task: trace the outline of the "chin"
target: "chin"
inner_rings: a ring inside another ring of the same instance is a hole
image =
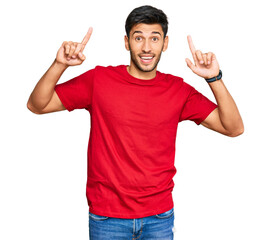
[[[155,70],[156,66],[149,66],[151,67],[147,66],[149,67],[144,66],[142,67],[139,68],[139,69],[144,72],[151,72]]]
[[[150,65],[145,65],[138,62],[136,62],[135,65],[137,68],[143,72],[150,72],[155,71],[156,68],[158,64],[158,62],[154,63]]]

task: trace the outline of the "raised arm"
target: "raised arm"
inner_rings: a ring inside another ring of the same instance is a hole
[[[66,69],[70,66],[74,66],[82,64],[86,58],[83,51],[91,36],[93,29],[90,27],[87,33],[81,43],[74,42],[68,41],[70,42],[64,41],[57,53],[56,58],[52,64],[36,85],[29,98],[27,105],[28,109],[34,113],[38,114],[42,114],[52,112],[60,111],[65,109],[54,89],[58,81]]]
[[[216,99],[218,106],[201,124],[206,127],[220,133],[231,137],[235,137],[243,133],[244,129],[243,122],[237,107],[232,97],[221,79],[213,82],[208,83]],[[208,79],[215,77],[219,75],[219,65],[215,55],[211,52],[203,53],[199,50],[195,49],[191,36],[188,36],[188,44],[194,60],[194,64],[188,59],[186,59],[187,66],[196,74],[203,78]]]

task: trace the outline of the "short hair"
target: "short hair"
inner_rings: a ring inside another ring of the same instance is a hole
[[[166,14],[161,10],[151,6],[147,5],[146,5],[134,9],[128,16],[126,20],[125,27],[127,37],[129,38],[130,32],[133,26],[137,24],[143,23],[148,24],[160,24],[162,28],[164,34],[164,38],[165,38],[168,30],[168,22]]]

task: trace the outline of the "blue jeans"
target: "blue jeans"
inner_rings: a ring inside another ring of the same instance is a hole
[[[170,210],[160,214],[142,218],[133,219],[129,219],[115,218],[97,215],[89,213],[89,232],[90,240],[158,240],[156,239],[165,240],[173,240],[174,214],[174,207]]]

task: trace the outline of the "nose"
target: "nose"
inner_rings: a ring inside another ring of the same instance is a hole
[[[145,40],[142,47],[142,51],[146,53],[150,52],[151,50],[151,45],[149,41],[147,40]]]

